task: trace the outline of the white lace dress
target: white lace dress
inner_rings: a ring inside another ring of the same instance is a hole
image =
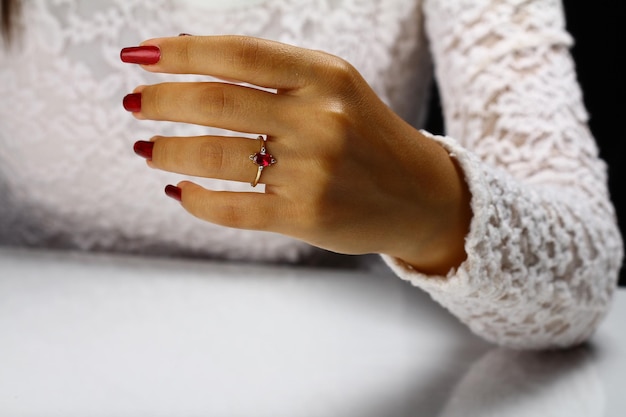
[[[21,38],[0,52],[0,244],[38,246],[159,254],[182,254],[235,259],[296,262],[311,254],[311,247],[279,235],[222,228],[195,219],[163,196],[163,185],[183,179],[175,174],[146,170],[145,163],[132,152],[132,143],[155,135],[185,135],[215,133],[213,129],[172,123],[137,121],[121,108],[121,98],[139,84],[196,77],[149,74],[119,61],[119,50],[148,38],[187,32],[200,35],[233,33],[264,37],[340,55],[355,65],[385,102],[419,128],[434,64],[445,112],[447,137],[434,137],[459,161],[471,190],[473,218],[466,244],[467,261],[444,277],[423,276],[396,259],[384,258],[397,275],[424,289],[480,336],[497,343],[528,349],[572,345],[589,338],[609,307],[624,249],[606,187],[606,166],[598,158],[568,49],[572,41],[566,32],[559,0],[242,0],[230,2],[191,0],[22,0]],[[250,185],[208,180],[199,182],[214,189],[249,190]]]

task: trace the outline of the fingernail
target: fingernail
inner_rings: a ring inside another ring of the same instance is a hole
[[[137,141],[133,147],[135,153],[140,156],[148,160],[152,160],[152,156],[154,144],[154,142],[148,141]]]
[[[182,190],[178,187],[171,185],[167,185],[165,188],[165,194],[169,197],[180,202],[182,201]]]
[[[123,106],[127,111],[132,112],[137,112],[141,111],[141,93],[132,93],[125,96],[123,100]]]
[[[123,48],[120,53],[120,57],[123,62],[128,63],[137,64],[150,65],[158,63],[161,57],[161,53],[159,48],[155,46],[140,46],[136,47],[131,47]]]

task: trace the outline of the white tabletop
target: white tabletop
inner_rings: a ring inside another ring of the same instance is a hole
[[[557,353],[518,352],[492,346],[478,339],[420,290],[387,273],[235,264],[6,249],[0,249],[0,416],[126,417],[139,416],[315,417],[486,416],[616,416],[625,416],[626,338],[625,332],[626,290],[619,290],[614,308],[588,347]]]

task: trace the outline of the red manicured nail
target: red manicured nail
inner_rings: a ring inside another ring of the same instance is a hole
[[[123,62],[128,63],[137,64],[150,65],[158,63],[161,57],[161,53],[159,48],[155,46],[140,46],[134,47],[123,48],[120,53],[120,57]]]
[[[133,148],[135,153],[140,156],[148,160],[152,159],[153,148],[154,146],[154,142],[148,141],[138,141],[134,144]]]
[[[137,112],[141,111],[141,93],[132,93],[125,96],[123,100],[123,106],[127,111],[132,112]]]
[[[165,188],[165,194],[171,198],[180,202],[182,201],[182,190],[178,187],[171,185],[167,185]]]

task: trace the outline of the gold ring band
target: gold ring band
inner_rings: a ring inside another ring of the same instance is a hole
[[[262,166],[259,166],[257,170],[256,176],[254,180],[251,184],[252,187],[256,187],[260,179],[263,168]]]

